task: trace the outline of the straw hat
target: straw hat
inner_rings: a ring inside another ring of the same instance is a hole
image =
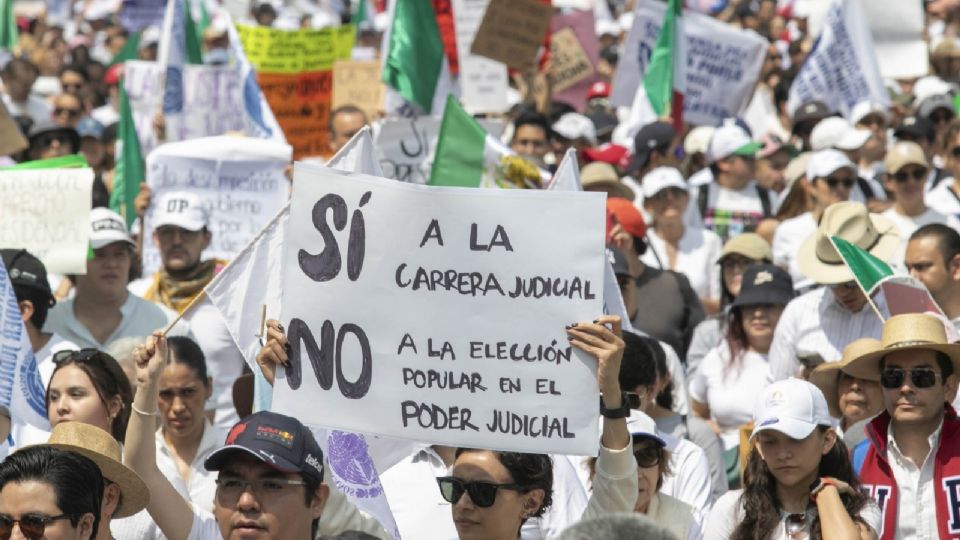
[[[877,351],[861,355],[851,362],[850,369],[854,369],[859,373],[867,373],[879,381],[880,371],[880,359],[893,352],[916,350],[929,350],[944,353],[951,359],[955,372],[960,374],[960,344],[952,344],[948,342],[943,321],[931,315],[920,313],[911,313],[890,317],[884,325],[881,342],[882,348]]]
[[[817,284],[834,285],[854,280],[853,274],[843,261],[830,240],[829,236],[837,236],[885,261],[893,256],[899,245],[899,230],[895,223],[881,215],[869,213],[862,203],[847,201],[832,204],[825,210],[817,230],[803,242],[798,253],[798,261],[801,272]]]
[[[64,450],[72,451],[82,455],[96,463],[105,479],[118,485],[121,491],[120,503],[113,516],[114,519],[128,517],[145,508],[150,501],[150,493],[146,484],[133,470],[122,464],[122,453],[119,443],[108,433],[97,427],[79,422],[63,422],[55,426],[46,445]]]
[[[851,362],[862,356],[882,349],[882,344],[879,340],[871,338],[861,338],[845,346],[841,361],[821,364],[810,374],[809,381],[818,387],[823,393],[827,399],[830,414],[836,418],[842,418],[842,412],[839,408],[838,389],[841,372],[860,379],[875,381],[879,381],[879,374],[864,368],[863,364],[851,366]]]

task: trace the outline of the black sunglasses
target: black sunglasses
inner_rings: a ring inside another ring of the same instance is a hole
[[[54,364],[59,364],[71,359],[76,362],[88,362],[95,359],[102,351],[95,348],[84,348],[80,350],[63,350],[55,352],[52,358]]]
[[[829,188],[834,189],[841,183],[845,188],[850,189],[854,186],[855,180],[852,178],[846,177],[842,178],[834,177],[827,177],[824,179],[827,184]]]
[[[912,385],[921,389],[929,388],[934,386],[939,375],[931,367],[923,367],[907,370],[896,368],[885,368],[881,374],[880,382],[883,387],[889,389],[894,389],[899,388],[903,385],[907,373],[909,373]]]
[[[501,484],[479,481],[467,482],[455,477],[449,476],[447,477],[438,477],[437,482],[444,500],[452,504],[456,504],[465,492],[469,494],[471,501],[477,506],[483,508],[492,506],[495,502],[498,490],[505,489],[516,491],[523,491],[523,487],[514,483]]]
[[[0,540],[9,540],[12,534],[14,524],[19,524],[19,528],[24,537],[30,540],[38,540],[43,538],[46,526],[51,522],[64,519],[70,519],[71,516],[64,514],[53,516],[48,516],[41,514],[25,514],[19,519],[14,519],[8,515],[0,515]]]
[[[662,457],[662,448],[654,445],[655,446],[646,446],[634,451],[633,453],[639,468],[647,468],[659,465]]]
[[[894,174],[894,178],[897,183],[904,183],[911,179],[918,181],[924,180],[927,175],[927,169],[919,168],[910,172],[902,170]]]

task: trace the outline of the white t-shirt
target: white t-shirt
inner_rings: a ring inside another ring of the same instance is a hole
[[[647,230],[648,250],[640,257],[644,263],[655,268],[667,269],[683,273],[688,279],[692,288],[701,299],[719,300],[721,293],[721,269],[717,262],[722,252],[722,242],[716,234],[708,230],[685,227],[684,233],[679,242],[675,268],[667,268],[669,264],[667,254],[666,243],[657,233],[655,229]]]
[[[815,284],[813,281],[806,277],[800,270],[798,262],[798,252],[801,245],[810,235],[816,232],[817,225],[815,220],[810,212],[806,212],[798,216],[785,220],[778,226],[774,235],[772,247],[773,262],[778,265],[787,269],[793,279],[794,289],[799,290]]]
[[[750,181],[742,189],[736,190],[725,188],[716,183],[710,184],[706,207],[703,217],[704,226],[718,235],[724,242],[742,233],[755,231],[758,224],[764,219],[762,202],[755,181]],[[777,195],[768,193],[771,213],[776,213]],[[691,205],[699,206],[698,196],[699,189],[692,189]]]
[[[960,197],[951,189],[954,183],[953,177],[943,179],[938,185],[925,194],[925,204],[929,207],[947,216],[960,217]]]
[[[954,215],[950,214],[946,215],[932,208],[927,208],[925,212],[917,216],[910,217],[897,213],[892,207],[884,211],[881,215],[891,220],[898,226],[900,233],[900,244],[896,252],[888,261],[898,268],[903,269],[906,248],[910,237],[916,230],[923,226],[934,223],[945,224],[960,232],[960,220]]]
[[[191,505],[193,512],[193,517],[192,526],[187,538],[187,540],[222,540],[222,536],[214,515],[210,512],[196,507],[195,505]]]
[[[27,100],[23,103],[15,103],[8,94],[4,93],[2,95],[3,102],[7,109],[11,117],[24,116],[29,116],[35,123],[52,120],[53,107],[49,102],[35,95],[28,95]]]
[[[725,450],[737,447],[739,443],[739,427],[752,421],[754,409],[754,397],[768,385],[768,365],[766,355],[751,351],[743,352],[738,366],[731,365],[729,349],[725,342],[707,353],[694,377],[690,380],[689,391],[692,398],[709,406],[712,417],[722,429],[721,437]]]
[[[744,510],[740,500],[743,490],[741,489],[727,492],[718,499],[709,514],[705,524],[703,540],[727,540],[744,516]],[[866,505],[860,510],[859,517],[875,531],[880,531],[882,524],[882,516],[879,509],[873,500],[869,499]],[[788,513],[781,512],[781,522],[774,530],[769,540],[788,540],[785,523]],[[814,506],[807,510],[807,522],[808,526],[818,514]],[[793,540],[801,540],[809,537],[808,534],[803,534]]]

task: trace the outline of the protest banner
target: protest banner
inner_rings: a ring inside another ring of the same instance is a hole
[[[334,61],[349,59],[356,32],[354,25],[333,28],[305,29],[290,31],[260,26],[237,25],[238,33],[248,60],[257,69],[257,80],[293,151],[294,158],[324,155],[328,152],[328,124],[331,105]]]
[[[333,64],[333,78],[331,111],[343,105],[355,105],[364,111],[368,118],[375,118],[384,108],[384,102],[385,86],[380,79],[382,64],[376,60],[365,61],[339,60]]]
[[[441,119],[423,116],[415,118],[388,119],[379,128],[375,137],[376,148],[384,177],[414,184],[426,184],[429,180],[433,156],[439,136]],[[479,120],[481,126],[494,137],[499,137],[505,127],[497,120]]]
[[[793,81],[789,91],[787,109],[792,114],[801,104],[815,100],[822,101],[829,110],[837,111],[846,116],[857,103],[869,100],[884,108],[890,105],[889,96],[881,77],[869,28],[856,0],[843,0],[832,5],[828,11],[823,30]]]
[[[687,59],[683,117],[685,122],[697,125],[718,125],[725,118],[739,116],[749,104],[767,49],[767,41],[754,32],[734,28],[702,14],[687,10],[683,13]],[[634,22],[629,32],[613,83],[611,101],[616,106],[631,106],[650,61],[665,13],[665,4],[650,0],[640,0],[634,12]]]
[[[48,272],[63,274],[85,274],[90,232],[90,215],[94,174],[91,168],[73,168],[69,169],[25,169],[0,171],[0,248],[24,248],[42,260]]]
[[[164,144],[156,149],[148,156],[146,166],[146,180],[154,200],[158,200],[168,191],[188,191],[200,196],[208,210],[208,229],[212,234],[211,244],[204,251],[204,257],[230,259],[244,247],[282,208],[287,198],[289,183],[283,172],[291,157],[290,146],[266,140],[240,137],[221,136]],[[152,240],[155,209],[152,205],[147,211],[144,220],[143,266],[145,275],[153,273],[160,265],[159,251]]]
[[[453,0],[457,47],[461,81],[461,99],[464,109],[472,114],[484,112],[503,112],[508,108],[507,99],[508,73],[505,64],[471,53],[471,47],[489,0]]]
[[[924,5],[919,2],[867,2],[859,2],[870,28],[876,58],[882,60],[879,65],[881,75],[886,78],[897,79],[909,79],[927,75],[929,71],[929,58],[927,43],[924,39]]]
[[[527,71],[535,65],[537,53],[549,26],[552,12],[551,6],[535,0],[490,0],[471,47],[471,52],[498,61],[521,71]]]
[[[123,0],[120,12],[120,22],[122,27],[129,32],[135,32],[152,25],[156,25],[158,21],[162,21],[164,15],[166,4],[165,0]]]
[[[581,11],[553,16],[551,23],[551,61],[547,76],[552,93],[552,99],[570,104],[578,110],[583,110],[586,105],[586,94],[591,84],[597,80],[596,67],[599,60],[599,43],[596,36],[594,14],[590,11]]]
[[[596,360],[569,346],[564,329],[571,322],[594,319],[602,311],[603,245],[596,241],[604,231],[602,194],[514,190],[485,190],[413,186],[374,177],[296,164],[284,264],[283,320],[290,344],[289,364],[275,382],[272,409],[314,425],[438,444],[530,452],[594,455],[598,450]],[[535,214],[539,227],[529,226]]]

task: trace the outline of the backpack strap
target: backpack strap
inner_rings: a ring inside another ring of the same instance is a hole
[[[756,183],[755,184],[757,192],[762,208],[763,217],[768,218],[772,217],[772,210],[769,190]]]
[[[699,186],[698,190],[697,201],[701,219],[705,219],[707,211],[708,202],[709,198],[709,188],[712,183],[706,183]]]
[[[865,200],[876,199],[875,194],[872,188],[867,180],[860,176],[856,176],[857,183],[861,190],[864,195]]]

